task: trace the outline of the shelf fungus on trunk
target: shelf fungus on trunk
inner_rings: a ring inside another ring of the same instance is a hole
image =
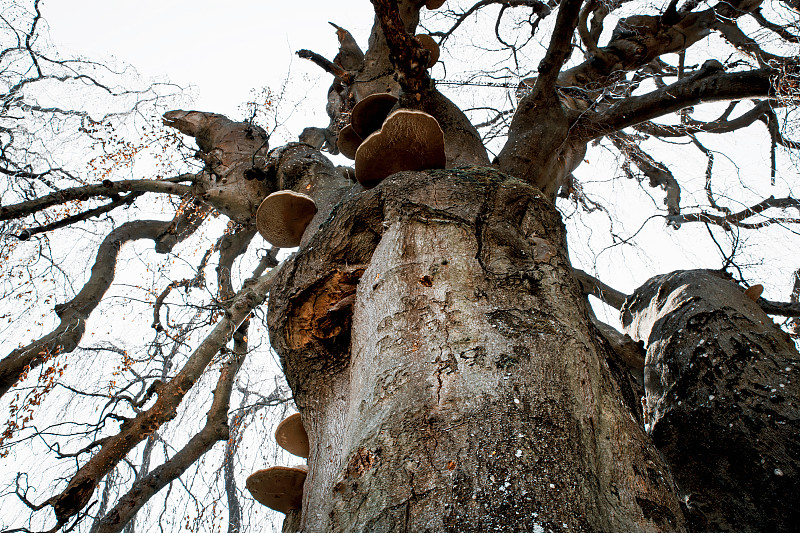
[[[764,288],[762,284],[755,284],[744,290],[744,294],[753,301],[757,301],[763,292]]]
[[[348,125],[340,130],[337,141],[337,145],[341,154],[350,159],[355,159],[356,151],[358,147],[363,142],[363,138],[358,135],[352,125]]]
[[[370,134],[380,129],[382,124],[398,101],[397,97],[389,93],[375,93],[364,98],[355,105],[351,113],[351,125],[353,129],[362,139],[366,139]]]
[[[429,60],[426,66],[429,69],[433,67],[438,61],[440,56],[440,48],[431,35],[425,34],[420,34],[415,36],[416,38],[424,48],[430,52]]]
[[[309,441],[308,436],[302,422],[301,413],[295,413],[282,421],[277,427],[275,433],[275,438],[279,446],[293,455],[308,459],[309,454]]]
[[[293,510],[300,509],[302,505],[303,489],[308,470],[305,465],[293,467],[287,467],[277,466],[260,470],[250,475],[246,481],[246,487],[258,502],[276,511],[286,514]]]
[[[434,117],[421,111],[400,108],[389,115],[380,130],[370,134],[358,148],[355,163],[356,178],[361,185],[368,188],[376,185],[388,176],[401,171],[418,171],[444,168],[446,164],[444,137],[443,131]]]
[[[306,229],[316,213],[317,209],[315,202],[310,196],[290,190],[282,190],[271,194],[264,199],[258,209],[256,216],[257,229],[264,239],[274,246],[282,248],[290,248],[298,246]]]

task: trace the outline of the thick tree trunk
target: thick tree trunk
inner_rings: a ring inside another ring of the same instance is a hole
[[[687,508],[692,531],[781,532],[797,531],[800,526],[800,385],[800,356],[788,336],[735,284],[711,271],[681,271],[652,278],[629,298],[623,310],[623,322],[631,336],[648,344],[645,366],[646,417],[652,438],[669,463]]]
[[[373,190],[346,199],[281,274],[270,297],[269,320],[271,339],[281,356],[311,441],[310,470],[305,490],[301,529],[305,531],[684,531],[683,518],[670,473],[625,404],[606,362],[606,349],[590,322],[566,255],[563,226],[554,207],[538,190],[491,169],[477,168],[397,174]]]

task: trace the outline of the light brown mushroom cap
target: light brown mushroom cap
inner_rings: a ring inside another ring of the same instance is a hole
[[[350,159],[355,159],[355,154],[358,147],[363,141],[363,140],[355,131],[351,125],[347,125],[339,131],[337,143],[340,152],[346,157]]]
[[[416,35],[416,37],[425,49],[430,52],[429,62],[428,60],[427,68],[430,68],[434,66],[438,60],[440,56],[440,48],[438,44],[430,35],[424,34],[419,34],[421,35]]]
[[[427,9],[432,10],[438,9],[444,4],[446,0],[427,0],[426,4],[425,5]]]
[[[246,479],[246,487],[257,501],[270,508],[285,514],[294,509],[300,509],[302,505],[303,487],[307,474],[307,467],[285,467],[277,466],[257,471]]]
[[[309,454],[309,443],[308,436],[303,426],[300,413],[295,413],[282,421],[277,427],[275,433],[275,439],[279,445],[290,453],[299,457],[308,458]]]
[[[304,194],[289,190],[283,190],[271,194],[262,201],[256,213],[256,226],[262,237],[275,247],[288,248],[299,246],[301,239],[306,228],[316,213],[317,209],[314,200],[310,197]]]
[[[753,301],[757,301],[763,292],[764,288],[762,284],[754,284],[744,291],[744,294]]]
[[[356,134],[363,139],[380,128],[385,119],[398,100],[397,97],[389,93],[374,93],[364,98],[355,105],[351,113],[351,125]]]
[[[443,132],[435,118],[419,110],[399,109],[388,116],[381,129],[365,139],[356,152],[355,164],[356,178],[365,187],[373,187],[389,175],[403,171],[417,171],[445,167],[446,162]]]

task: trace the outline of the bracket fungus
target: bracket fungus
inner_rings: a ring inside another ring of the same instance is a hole
[[[304,458],[308,458],[309,454],[309,441],[307,433],[303,426],[300,413],[295,413],[282,421],[277,427],[275,433],[275,438],[280,447],[292,454]]]
[[[310,196],[290,190],[282,190],[271,194],[262,201],[256,213],[256,226],[262,237],[274,246],[282,248],[290,248],[299,246],[304,232],[318,210],[315,203]]]
[[[363,187],[373,187],[392,174],[403,171],[418,171],[431,169],[444,168],[446,163],[444,139],[443,131],[434,117],[421,111],[406,109],[399,109],[388,116],[381,129],[365,139],[356,152],[355,164],[356,178]]]
[[[443,6],[446,0],[427,0],[426,5],[425,3],[426,8],[430,10],[434,10],[438,9]]]
[[[350,159],[355,159],[356,151],[358,147],[363,142],[363,138],[359,136],[351,125],[348,125],[341,129],[338,135],[337,145],[341,154]]]
[[[754,284],[745,290],[744,293],[747,297],[756,302],[763,292],[764,288],[762,284]]]
[[[307,467],[303,466],[293,467],[285,467],[277,466],[257,471],[246,479],[246,487],[254,498],[260,503],[272,509],[285,514],[292,510],[301,508],[304,482],[307,476]]]
[[[396,105],[398,98],[390,93],[375,93],[366,97],[357,103],[353,108],[351,114],[351,125],[356,134],[363,139],[380,128],[392,108]]]
[[[430,68],[434,66],[440,57],[440,48],[431,35],[425,34],[420,34],[415,36],[416,38],[424,48],[430,52],[429,60],[426,67]]]

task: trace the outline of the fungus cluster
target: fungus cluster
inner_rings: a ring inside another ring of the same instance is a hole
[[[355,171],[357,180],[365,187],[373,187],[390,175],[402,171],[418,171],[445,167],[446,160],[443,132],[435,118],[421,111],[405,109],[400,109],[391,113],[384,122],[380,130],[370,134],[358,148],[355,161]]]
[[[417,171],[444,167],[446,163],[443,131],[434,117],[421,111],[408,109],[400,109],[390,112],[397,102],[397,97],[387,93],[377,93],[369,96],[356,104],[351,115],[351,124],[340,130],[338,144],[342,154],[355,160],[355,172],[357,181],[364,187],[373,187],[389,175],[403,171]],[[430,38],[430,43],[436,44],[429,36],[424,36]]]
[[[246,481],[246,487],[257,501],[272,509],[285,514],[293,510],[300,509],[302,505],[303,487],[309,468],[305,465],[291,467],[276,466],[260,470],[250,475]],[[297,412],[281,422],[276,429],[275,438],[278,444],[290,453],[307,459],[309,452],[309,443],[307,434],[302,424],[301,415]]]
[[[392,112],[398,101],[397,97],[389,93],[375,93],[355,104],[351,114],[351,123],[339,132],[337,144],[341,153],[347,157],[355,160],[355,179],[366,188],[374,187],[389,175],[403,171],[418,171],[445,167],[446,161],[443,131],[434,117],[422,111],[401,108]],[[256,226],[262,237],[275,247],[288,248],[299,246],[305,231],[317,212],[316,204],[310,196],[290,190],[281,190],[267,196],[259,206],[256,215]],[[425,47],[431,50],[431,66],[438,57],[438,46],[429,35],[417,36]]]

